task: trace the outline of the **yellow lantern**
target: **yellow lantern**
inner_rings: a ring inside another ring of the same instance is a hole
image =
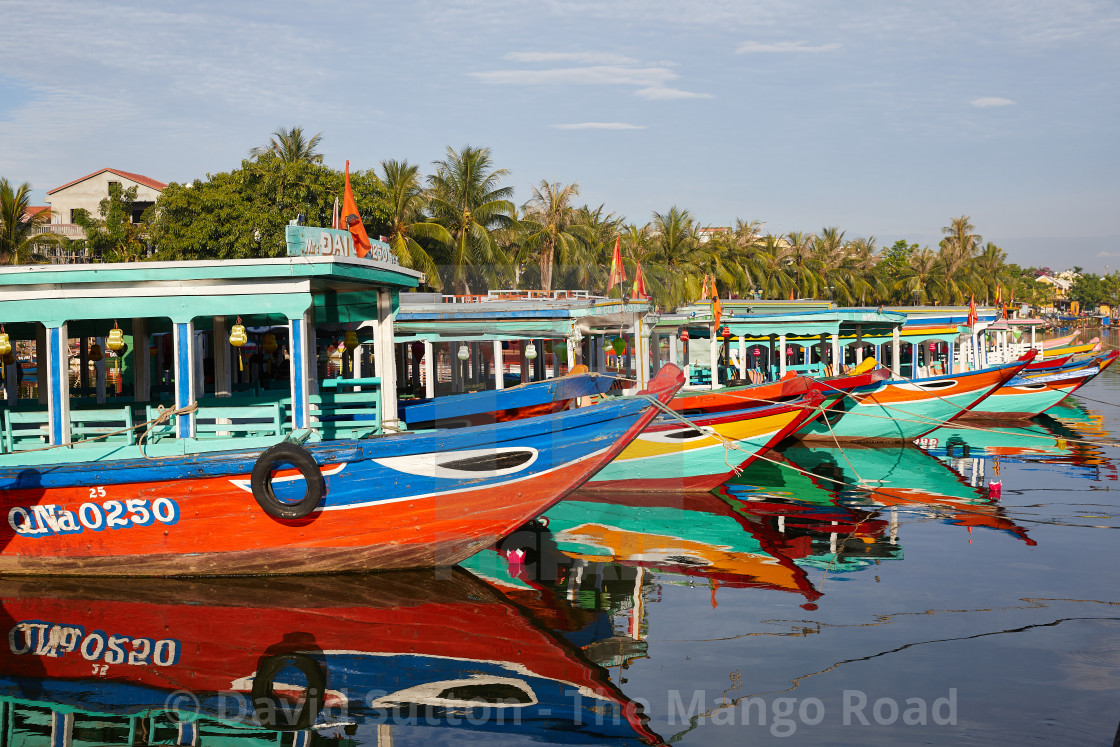
[[[93,362],[100,362],[103,358],[102,348],[97,343],[93,343],[90,347],[88,353],[88,359]]]
[[[236,323],[232,328],[229,338],[229,341],[231,345],[238,348],[244,345],[247,341],[247,335],[245,327],[241,324],[241,319],[238,315]]]
[[[119,327],[119,323],[115,321],[115,325],[113,329],[111,329],[106,341],[106,348],[115,352],[121,350],[125,344],[123,337],[123,332]]]
[[[358,337],[356,331],[350,330],[345,332],[344,339],[346,349],[352,351],[357,349],[359,344]]]
[[[266,333],[263,338],[262,345],[263,350],[270,356],[277,350],[278,346],[275,335],[272,333]]]
[[[235,325],[232,327],[229,339],[230,344],[236,348],[239,348],[247,342],[247,334],[245,328],[241,323],[241,319],[238,315]],[[239,351],[239,371],[243,371],[243,361]]]
[[[4,331],[4,327],[0,324],[0,356],[6,356],[13,351],[8,334]]]

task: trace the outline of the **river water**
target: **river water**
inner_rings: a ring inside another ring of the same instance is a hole
[[[66,731],[75,745],[169,743],[249,747],[253,745],[676,744],[1113,744],[1120,718],[1120,448],[1120,371],[1113,368],[1062,405],[1025,426],[991,431],[952,426],[933,433],[920,446],[838,449],[788,445],[711,494],[590,497],[576,494],[549,512],[547,525],[526,529],[454,570],[312,578],[190,581],[0,580],[8,648],[0,647],[0,720],[6,745],[45,745]],[[318,689],[326,694],[309,709],[306,695]]]

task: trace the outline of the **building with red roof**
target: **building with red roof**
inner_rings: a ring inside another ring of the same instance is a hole
[[[111,186],[116,184],[125,190],[136,186],[137,195],[133,205],[133,221],[138,223],[143,212],[154,203],[165,188],[166,184],[142,175],[111,168],[104,168],[51,190],[47,194],[54,224],[74,224],[76,211],[85,210],[92,216],[97,216],[100,202],[107,197]]]

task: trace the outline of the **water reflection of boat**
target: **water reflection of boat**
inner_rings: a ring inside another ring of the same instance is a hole
[[[1102,477],[1117,480],[1117,468],[1104,453],[1099,442],[1113,439],[1103,429],[1103,418],[1096,422],[1081,408],[1059,406],[1052,417],[1048,412],[1031,420],[1012,425],[1006,423],[990,429],[951,424],[931,433],[927,438],[919,439],[918,446],[957,469],[961,460],[971,459],[975,460],[1010,459],[1038,464],[1070,465],[1078,468],[1064,471],[1066,475],[1096,480]],[[991,469],[982,462],[975,467],[982,473]]]
[[[304,732],[336,728],[350,735],[400,726],[458,727],[535,740],[544,735],[552,742],[579,743],[661,741],[647,729],[635,706],[571,645],[543,629],[493,589],[461,570],[368,576],[206,581],[99,580],[97,584],[58,580],[5,580],[0,587],[10,645],[0,652],[0,701],[6,710],[4,744],[59,744],[89,740],[89,729],[100,730],[95,742],[150,743],[176,737],[177,724],[190,723],[196,740],[176,744],[276,744],[276,730]],[[221,741],[233,735],[246,737],[246,741]]]
[[[783,450],[783,455],[792,464],[810,472],[827,471],[837,483],[834,489],[842,502],[849,506],[906,508],[939,518],[950,524],[972,528],[982,527],[1008,532],[1030,545],[1036,544],[1022,528],[1006,517],[1004,509],[988,495],[988,490],[982,485],[970,485],[962,476],[920,449],[907,445],[879,448],[808,448],[795,445]]]
[[[902,548],[897,542],[897,525],[881,518],[877,509],[846,505],[840,501],[837,480],[842,480],[842,473],[835,464],[822,463],[804,472],[781,454],[771,454],[771,461],[753,464],[740,475],[715,491],[728,500],[742,512],[769,523],[784,540],[784,553],[803,567],[827,568],[831,572],[851,572],[883,560],[903,558]]]

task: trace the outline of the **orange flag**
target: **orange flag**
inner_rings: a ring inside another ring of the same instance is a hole
[[[620,247],[620,237],[616,237],[616,241],[612,257],[610,272],[607,289],[608,293],[616,284],[620,284],[626,281],[625,271],[621,256]]]
[[[996,304],[1001,306],[1003,302],[1002,295],[1002,286],[997,286],[997,295]]]
[[[791,288],[788,301],[789,299],[790,301],[795,300],[794,297],[794,290]]]
[[[645,299],[648,295],[646,290],[640,261],[638,261],[635,272],[635,276],[631,294],[635,298]]]
[[[974,295],[971,295],[968,313],[967,322],[968,326],[973,328],[976,326],[978,317],[975,304]]]
[[[701,301],[706,300],[710,297],[709,284],[709,275],[705,273],[702,283],[702,294],[700,298]]]
[[[719,326],[722,313],[722,306],[716,286],[716,282],[714,274],[711,279],[711,293],[713,308],[713,319],[718,331],[718,326]]]
[[[344,198],[341,213],[341,220],[346,229],[351,233],[355,247],[357,257],[365,257],[371,248],[371,244],[357,208],[351,185],[349,173],[349,162],[346,161]]]

